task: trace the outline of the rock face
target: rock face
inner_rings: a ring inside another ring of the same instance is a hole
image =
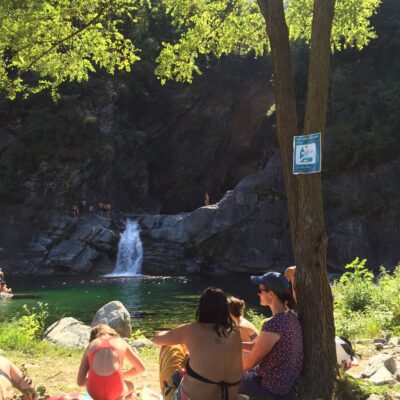
[[[86,347],[89,341],[90,331],[90,327],[75,319],[71,317],[66,317],[58,321],[53,324],[46,330],[45,335],[45,339],[62,346],[76,348],[82,348]]]
[[[58,214],[53,215],[45,232],[40,232],[29,245],[29,252],[22,254],[0,250],[0,264],[5,257],[5,266],[12,262],[26,272],[34,272],[38,274],[61,273],[83,274],[90,273],[99,274],[111,272],[115,264],[119,235],[123,231],[126,218],[137,219],[141,228],[141,238],[144,249],[143,273],[165,275],[244,273],[262,273],[271,269],[280,270],[293,263],[286,201],[281,174],[281,161],[277,151],[269,160],[264,168],[242,180],[217,203],[197,209],[192,212],[169,215],[161,214],[126,214],[116,219],[86,216],[78,219]],[[378,261],[391,268],[396,262],[394,238],[400,237],[400,229],[391,210],[380,215],[385,224],[347,211],[360,195],[367,196],[360,181],[363,177],[355,175],[345,178],[356,193],[340,192],[340,180],[327,182],[325,200],[332,203],[326,218],[326,228],[329,235],[328,266],[334,270],[340,270],[346,262],[357,256],[369,258],[369,266]],[[400,163],[392,163],[390,168],[386,166],[383,172],[387,175],[400,175]],[[379,175],[374,176],[368,186],[381,190]],[[371,246],[372,241],[379,243],[379,247]]]
[[[142,229],[142,238],[145,250],[143,271],[164,274],[192,272],[209,273],[219,273],[234,272],[239,273],[250,272],[259,273],[272,268],[281,268],[290,262],[290,240],[286,210],[286,203],[283,193],[279,156],[275,155],[263,170],[244,179],[232,191],[228,191],[218,204],[200,208],[190,213],[174,215],[148,215],[138,218]]]
[[[47,232],[39,236],[30,244],[30,248],[33,253],[33,260],[39,269],[43,265],[48,268],[48,271],[77,273],[88,273],[92,268],[95,263],[100,265],[108,259],[114,259],[116,252],[116,248],[118,241],[118,234],[112,230],[112,224],[111,220],[100,217],[90,217],[75,219],[68,216],[62,216],[56,215],[53,219]]]
[[[100,323],[105,324],[116,330],[118,334],[122,337],[127,337],[129,338],[132,332],[131,323],[131,319],[130,315],[128,311],[122,303],[118,301],[113,301],[108,303],[98,310],[91,324],[91,327]]]

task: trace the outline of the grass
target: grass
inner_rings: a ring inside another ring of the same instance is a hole
[[[76,377],[84,350],[71,349],[55,345],[42,339],[46,320],[48,313],[46,304],[38,303],[38,307],[32,308],[24,307],[25,313],[21,318],[0,324],[0,352],[12,361],[25,372],[27,376],[33,380],[37,387],[41,386],[45,388],[46,394],[53,396],[61,394],[85,390],[76,385]],[[145,385],[154,390],[159,391],[158,376],[158,347],[144,347],[138,351],[146,367],[146,371],[138,377],[133,379],[134,383],[139,386]],[[134,334],[134,338],[142,336],[138,329]]]
[[[47,394],[53,396],[78,391],[83,393],[84,389],[76,385],[76,377],[83,352],[82,350],[64,348],[45,341],[40,341],[33,344],[30,350],[26,349],[22,351],[14,350],[7,350],[3,351],[3,355],[13,361],[18,367],[23,368],[36,385],[45,387]],[[139,376],[132,379],[136,387],[147,386],[156,391],[159,391],[158,374],[158,347],[144,347],[138,351],[140,356],[146,367],[145,372]]]

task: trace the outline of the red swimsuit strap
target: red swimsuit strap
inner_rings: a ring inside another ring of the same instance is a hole
[[[122,366],[124,351],[123,351],[109,343],[111,339],[112,339],[116,338],[114,336],[110,336],[110,337],[102,339],[100,345],[93,350],[87,355],[89,362],[92,362],[94,357],[97,353],[99,351],[105,349],[110,349],[116,352],[117,353],[120,365]]]

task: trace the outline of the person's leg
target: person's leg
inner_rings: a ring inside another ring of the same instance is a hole
[[[123,395],[116,400],[132,400],[136,398],[135,391],[135,387],[133,383],[131,381],[125,380],[124,382],[124,386]]]
[[[249,396],[253,400],[261,399],[266,400],[272,400],[272,398],[266,389],[262,386],[260,378],[253,371],[249,371],[243,375],[239,388],[239,393]]]

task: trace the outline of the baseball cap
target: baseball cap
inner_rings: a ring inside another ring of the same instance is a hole
[[[282,273],[274,272],[268,272],[263,275],[259,276],[251,276],[251,282],[258,285],[263,284],[265,285],[274,292],[278,295],[283,295],[287,294],[291,292],[289,281],[287,279]]]

